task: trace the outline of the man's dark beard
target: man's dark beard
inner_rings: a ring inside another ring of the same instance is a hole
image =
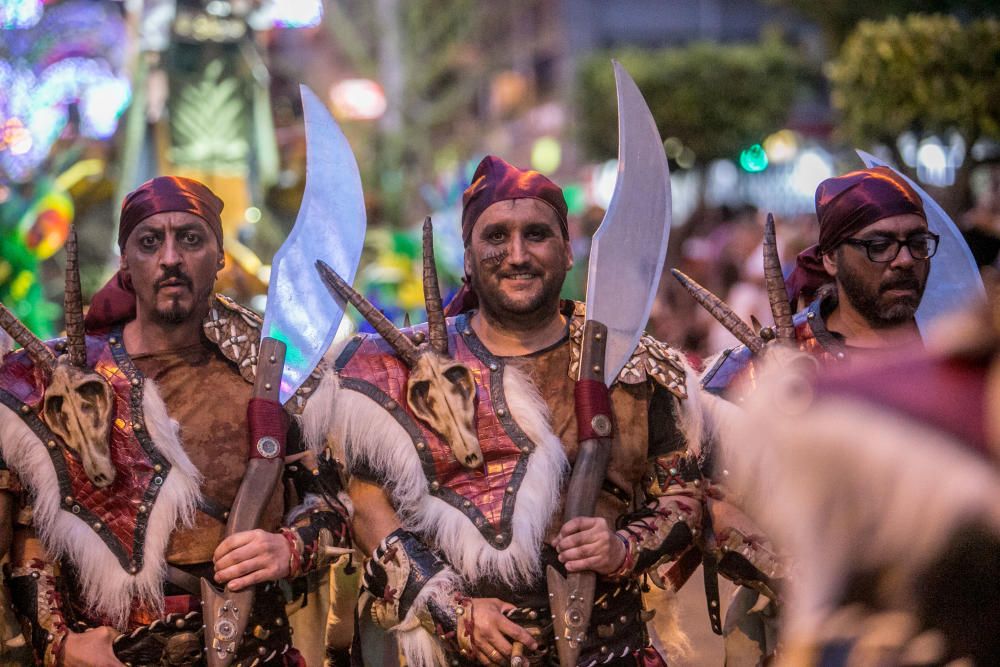
[[[170,326],[181,324],[188,320],[195,309],[195,305],[207,299],[213,286],[210,286],[204,295],[195,295],[191,305],[183,305],[176,301],[164,308],[158,307],[153,310],[153,318],[158,324]],[[178,267],[173,266],[167,268],[154,284],[154,291],[158,292],[167,280],[175,280],[180,281],[193,291],[193,281]]]
[[[479,278],[479,269],[474,269],[469,276],[469,284],[478,297],[481,310],[492,320],[501,323],[507,327],[518,329],[532,328],[545,322],[558,314],[560,295],[566,272],[553,272],[547,278],[543,278],[542,289],[535,298],[525,304],[515,303],[494,283],[487,284]]]
[[[893,328],[912,320],[919,306],[927,281],[922,282],[916,273],[912,271],[899,272],[890,279],[880,285],[877,291],[873,292],[848,270],[844,270],[843,265],[837,276],[837,280],[849,302],[873,329]],[[915,296],[898,299],[888,304],[880,303],[881,294],[892,289],[911,289],[915,291]]]

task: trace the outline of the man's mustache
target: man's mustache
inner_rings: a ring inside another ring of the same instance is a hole
[[[922,284],[920,280],[915,275],[909,275],[896,278],[883,283],[880,287],[880,292],[884,292],[896,289],[907,290],[920,291]]]
[[[157,292],[164,287],[164,283],[171,281],[178,282],[191,289],[193,282],[189,276],[179,269],[168,269],[154,283],[154,288]]]

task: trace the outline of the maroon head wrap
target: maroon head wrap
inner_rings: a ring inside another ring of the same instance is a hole
[[[127,238],[141,221],[157,213],[172,212],[187,212],[202,218],[208,225],[222,248],[222,231],[221,214],[224,204],[208,187],[197,181],[184,177],[162,176],[151,179],[126,196],[121,209],[118,240],[119,247],[123,252]]]
[[[787,282],[790,299],[795,306],[800,296],[811,298],[822,285],[832,280],[823,267],[822,256],[831,252],[856,233],[880,220],[902,214],[913,214],[926,218],[921,198],[898,173],[888,167],[876,167],[857,171],[824,180],[818,187],[815,196],[815,205],[819,226],[819,242],[800,253],[794,269]]]
[[[563,235],[568,238],[567,205],[561,189],[545,176],[538,172],[521,170],[494,156],[487,156],[480,163],[473,177],[472,183],[463,194],[462,234],[465,245],[469,244],[474,224],[485,210],[497,202],[526,198],[536,199],[545,203],[556,213]]]
[[[474,225],[485,210],[497,202],[527,198],[539,200],[553,209],[557,216],[564,239],[568,237],[567,205],[561,189],[547,177],[536,171],[518,169],[500,158],[491,155],[485,157],[477,167],[472,182],[463,195],[462,235],[464,244],[469,245]],[[449,303],[444,312],[448,317],[478,307],[478,298],[466,281]]]
[[[157,213],[172,212],[189,212],[205,220],[222,249],[222,235],[221,212],[224,204],[208,187],[195,180],[183,177],[163,176],[151,179],[126,196],[121,208],[118,239],[119,248],[123,252],[128,237],[141,221]],[[115,324],[134,319],[136,314],[135,294],[128,277],[119,270],[92,298],[85,320],[85,329],[90,330],[105,329]]]

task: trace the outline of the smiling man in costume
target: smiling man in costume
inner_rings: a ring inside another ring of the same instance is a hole
[[[358,336],[348,343],[305,413],[306,432],[328,433],[345,450],[357,543],[371,556],[365,571],[353,659],[366,665],[386,660],[386,638],[393,637],[408,664],[508,664],[516,655],[536,665],[557,659],[543,571],[551,564],[561,572],[591,570],[598,574],[594,611],[578,664],[663,665],[665,660],[650,643],[641,595],[641,576],[685,550],[700,531],[703,501],[696,455],[704,423],[697,387],[677,352],[644,335],[611,390],[611,404],[618,429],[594,516],[561,523],[566,473],[577,454],[577,427],[573,404],[583,326],[584,304],[560,301],[559,292],[572,262],[564,198],[559,188],[542,174],[518,169],[490,155],[481,162],[464,197],[462,225],[467,283],[445,314],[441,310],[428,224],[425,228],[425,288],[429,324],[400,332],[335,278],[336,292],[356,303],[382,336]]]

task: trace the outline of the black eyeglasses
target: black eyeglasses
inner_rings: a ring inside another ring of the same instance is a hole
[[[851,239],[845,239],[843,243],[865,249],[868,259],[873,262],[880,263],[888,263],[895,260],[904,244],[914,260],[922,261],[933,257],[937,250],[940,237],[936,234],[928,232],[911,236],[904,240],[892,238],[880,238],[871,240]]]

